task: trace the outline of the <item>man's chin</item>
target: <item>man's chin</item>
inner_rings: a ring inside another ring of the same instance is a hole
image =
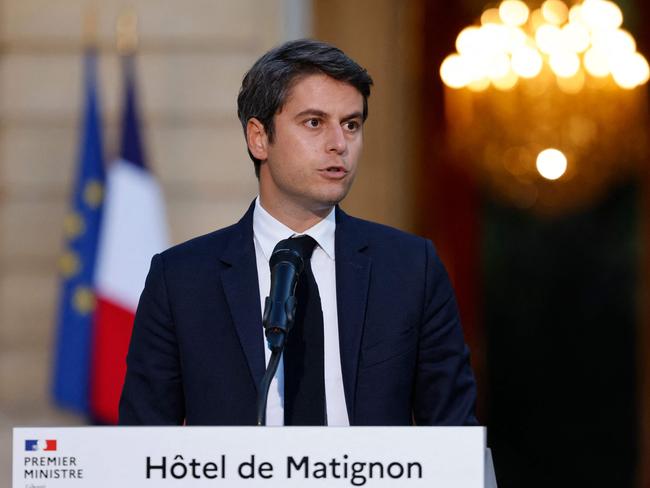
[[[347,191],[344,192],[336,195],[328,195],[323,199],[323,203],[328,207],[330,208],[337,205],[342,201],[344,200],[347,195]]]
[[[324,192],[322,196],[322,200],[328,203],[329,206],[333,206],[338,204],[345,199],[349,192],[351,185],[346,185],[335,189],[331,188],[328,189],[329,191]]]

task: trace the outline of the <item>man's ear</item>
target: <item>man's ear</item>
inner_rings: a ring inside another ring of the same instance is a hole
[[[268,157],[268,137],[264,126],[257,118],[250,118],[247,123],[246,132],[246,136],[248,148],[252,155],[257,159],[264,162]]]

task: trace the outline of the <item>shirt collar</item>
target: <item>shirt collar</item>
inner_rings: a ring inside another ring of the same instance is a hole
[[[255,199],[255,206],[253,216],[253,229],[254,235],[257,240],[266,259],[269,260],[275,246],[280,241],[288,238],[294,235],[308,235],[314,239],[325,253],[331,260],[335,260],[334,243],[336,222],[335,219],[335,208],[333,208],[327,216],[316,224],[302,233],[298,234],[288,227],[276,219],[261,206],[259,196]]]

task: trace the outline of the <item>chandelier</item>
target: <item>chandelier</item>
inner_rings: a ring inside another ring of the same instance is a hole
[[[586,0],[569,6],[560,0],[548,0],[533,10],[521,0],[504,0],[497,7],[484,9],[479,22],[462,30],[456,40],[456,52],[446,57],[439,69],[445,88],[445,107],[449,145],[455,161],[469,166],[493,194],[511,204],[543,213],[553,213],[587,204],[616,182],[629,177],[644,162],[647,155],[648,114],[645,86],[650,78],[650,70],[646,58],[637,51],[634,37],[623,28],[623,14],[615,3],[604,0]]]

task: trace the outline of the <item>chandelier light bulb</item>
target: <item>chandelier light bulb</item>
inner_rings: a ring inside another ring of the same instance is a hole
[[[506,51],[508,48],[510,33],[508,27],[503,25],[489,24],[479,28],[480,38],[480,45],[474,52],[491,53],[498,53]]]
[[[580,23],[586,26],[586,24],[583,19],[582,12],[582,6],[579,4],[577,4],[572,6],[569,10],[569,21],[573,23]]]
[[[620,27],[623,21],[623,15],[621,9],[613,2],[601,0],[585,0],[580,11],[580,16],[583,22],[587,24],[592,31],[605,30],[614,30]]]
[[[529,22],[530,29],[534,34],[540,26],[546,24],[547,22],[544,17],[540,8],[539,8],[532,11],[529,17]]]
[[[587,51],[584,56],[584,62],[585,68],[590,75],[594,77],[600,78],[608,76],[610,74],[610,70],[608,61],[607,54],[597,48],[593,47]]]
[[[583,24],[575,22],[570,22],[562,27],[561,34],[561,41],[562,45],[574,52],[581,53],[585,51],[590,47],[591,39],[589,31]]]
[[[580,59],[575,53],[568,51],[559,51],[552,54],[549,59],[549,63],[554,73],[558,76],[564,78],[574,77],[580,68]]]
[[[545,21],[552,24],[557,25],[563,24],[567,21],[569,9],[563,1],[559,0],[547,0],[542,5],[541,12]]]
[[[519,26],[525,24],[529,17],[530,11],[526,3],[520,0],[503,0],[499,7],[499,16],[504,24],[512,26]]]
[[[510,57],[504,53],[500,53],[493,56],[491,60],[490,64],[488,68],[488,76],[492,81],[502,79],[506,77],[511,71],[511,66]]]
[[[549,180],[557,180],[565,174],[568,164],[566,156],[559,150],[550,148],[540,152],[537,158],[536,165],[537,170],[542,177]]]
[[[505,50],[510,53],[514,52],[518,48],[526,45],[529,39],[525,32],[521,28],[515,27],[507,27],[503,26],[504,31],[505,43]]]
[[[563,48],[563,40],[562,32],[559,27],[549,24],[544,24],[538,28],[535,37],[536,42],[540,50],[541,51],[546,54],[551,54]]]
[[[471,26],[463,29],[456,38],[456,48],[459,54],[467,54],[477,50],[481,47],[480,31],[479,27]]]
[[[650,75],[650,71],[647,60],[639,53],[633,53],[618,59],[612,66],[612,75],[617,85],[624,89],[633,89],[642,84],[647,82]]]
[[[592,46],[604,52],[606,52],[609,57],[615,59],[628,54],[634,53],[636,50],[636,42],[630,33],[622,29],[612,30],[600,31],[592,33]]]
[[[501,24],[501,19],[499,13],[499,8],[489,8],[482,13],[481,18],[481,25],[494,24]]]
[[[459,89],[465,86],[471,82],[471,74],[469,68],[460,55],[456,54],[450,54],[443,62],[440,68],[440,74],[443,81],[446,85],[452,88]]]
[[[541,72],[543,65],[543,60],[538,51],[534,48],[524,46],[516,50],[512,55],[512,67],[516,74],[523,78],[534,78]]]

